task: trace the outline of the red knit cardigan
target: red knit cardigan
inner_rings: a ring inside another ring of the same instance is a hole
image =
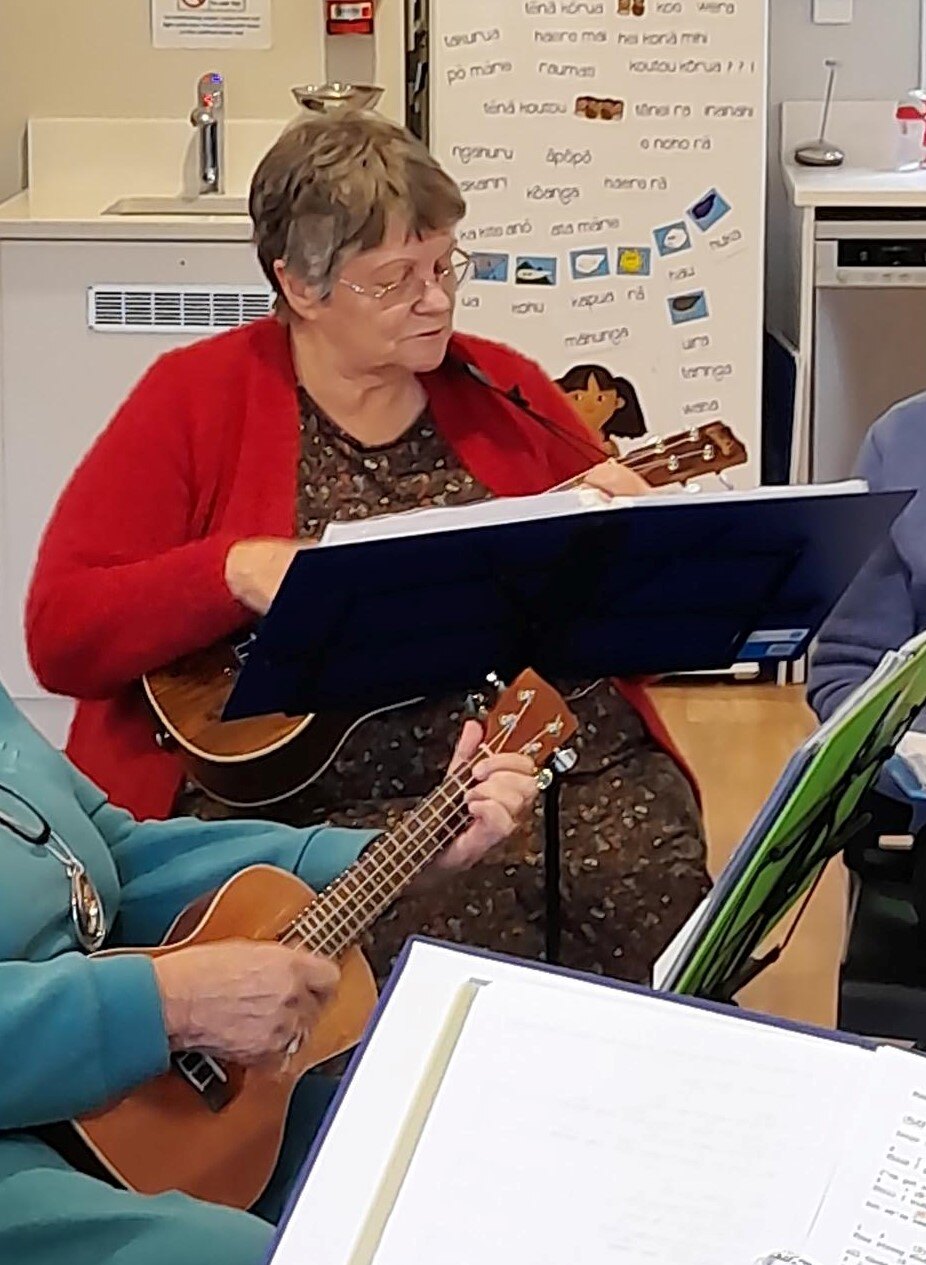
[[[270,317],[160,357],[140,381],[79,466],[58,502],[41,544],[26,611],[27,641],[34,670],[46,689],[79,699],[67,747],[71,759],[118,803],[142,818],[169,815],[183,774],[177,757],[158,748],[139,684],[140,675],[228,635],[252,619],[224,585],[224,563],[229,546],[244,537],[293,535],[299,432],[296,384],[286,328]],[[536,365],[500,345],[458,334],[451,345],[455,356],[474,364],[503,389],[517,384],[532,407],[575,435],[587,457],[462,372],[452,357],[424,380],[436,425],[467,468],[497,496],[542,492],[594,463],[587,432],[564,396]],[[621,685],[658,742],[679,758],[641,686]]]

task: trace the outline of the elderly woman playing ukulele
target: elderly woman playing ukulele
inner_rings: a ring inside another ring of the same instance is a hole
[[[377,115],[345,112],[300,121],[283,134],[256,170],[249,199],[258,259],[277,297],[274,316],[169,353],[153,364],[91,449],[62,495],[41,546],[27,611],[27,634],[34,669],[45,687],[79,700],[67,752],[115,801],[140,816],[221,816],[231,811],[188,782],[176,753],[159,747],[138,679],[244,629],[267,609],[294,555],[336,521],[543,491],[585,472],[588,482],[613,494],[646,490],[639,478],[606,456],[565,395],[535,364],[503,345],[454,331],[455,298],[472,265],[456,241],[465,206],[458,187],[416,138]],[[642,687],[626,681],[554,681],[580,720],[579,761],[562,786],[563,961],[574,967],[639,980],[708,889],[702,822],[691,780]],[[352,731],[318,780],[297,795],[262,812],[292,823],[382,826],[437,783],[454,747],[465,701],[462,695],[436,698],[369,718]],[[467,874],[448,900],[422,893],[377,922],[364,947],[382,977],[408,934],[419,932],[532,957],[542,952],[544,893],[538,816],[507,845]],[[535,417],[506,397],[516,387]]]

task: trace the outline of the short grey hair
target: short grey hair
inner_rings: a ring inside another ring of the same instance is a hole
[[[339,270],[351,256],[381,245],[391,220],[404,221],[413,235],[450,229],[463,218],[467,206],[455,181],[445,172],[423,144],[407,130],[374,113],[345,109],[304,119],[287,128],[258,166],[251,184],[249,207],[260,266],[286,308],[273,267],[278,259],[301,281],[329,296]]]

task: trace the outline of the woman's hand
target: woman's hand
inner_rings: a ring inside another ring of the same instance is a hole
[[[183,948],[153,960],[162,1001],[165,1023],[171,1050],[195,1050],[247,1066],[294,1051],[309,1033],[340,978],[337,966],[325,958],[277,943],[234,940]]]
[[[311,542],[302,542],[279,538],[254,538],[238,542],[229,549],[225,565],[225,579],[228,589],[237,600],[258,615],[266,614],[293,559],[299,551],[310,546]]]
[[[610,496],[640,496],[649,494],[652,490],[642,477],[617,460],[612,458],[593,467],[583,477],[582,486],[589,486]]]
[[[478,759],[471,773],[477,784],[467,793],[467,806],[474,821],[426,870],[416,886],[418,890],[435,878],[470,868],[495,847],[510,836],[534,804],[539,793],[536,770],[530,758],[517,754],[500,754]],[[476,721],[467,721],[450,764],[451,773],[470,761],[478,752],[483,738],[482,727]]]

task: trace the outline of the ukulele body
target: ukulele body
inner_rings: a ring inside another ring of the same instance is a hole
[[[311,1034],[290,1061],[245,1068],[222,1063],[228,1075],[227,1101],[217,1110],[174,1068],[100,1112],[75,1122],[76,1130],[103,1166],[125,1186],[148,1195],[176,1189],[203,1200],[243,1209],[251,1206],[266,1187],[278,1158],[290,1100],[297,1082],[306,1072],[357,1044],[376,1003],[377,991],[371,969],[359,949],[352,946],[339,959],[341,976],[336,994],[324,1008]],[[270,866],[254,866],[233,877],[216,893],[195,903],[175,923],[162,946],[151,949],[106,950],[98,956],[138,954],[160,957],[193,945],[232,939],[274,940],[314,900],[314,892],[296,876]]]
[[[178,918],[162,945],[154,949],[103,951],[161,957],[192,945],[242,938],[274,942],[294,936],[298,942],[337,959],[341,970],[339,986],[305,1042],[288,1058],[250,1069],[218,1062],[196,1052],[174,1054],[171,1069],[75,1124],[79,1134],[105,1168],[130,1188],[149,1195],[176,1189],[207,1201],[240,1208],[250,1207],[264,1189],[276,1165],[293,1088],[304,1073],[358,1043],[378,996],[370,966],[353,944],[471,822],[467,796],[478,783],[473,771],[484,753],[518,753],[539,770],[564,750],[579,726],[563,697],[529,668],[502,689],[485,716],[481,751],[459,766],[391,828],[372,841],[359,856],[319,897],[294,875],[262,864],[250,867],[229,880],[216,894],[199,899]]]
[[[327,767],[360,717],[335,713],[294,717],[278,714],[225,722],[221,716],[241,669],[241,657],[231,641],[223,641],[143,677],[142,684],[149,704],[156,717],[159,745],[177,753],[188,776],[212,798],[237,809],[264,806],[284,801],[315,781]]]

